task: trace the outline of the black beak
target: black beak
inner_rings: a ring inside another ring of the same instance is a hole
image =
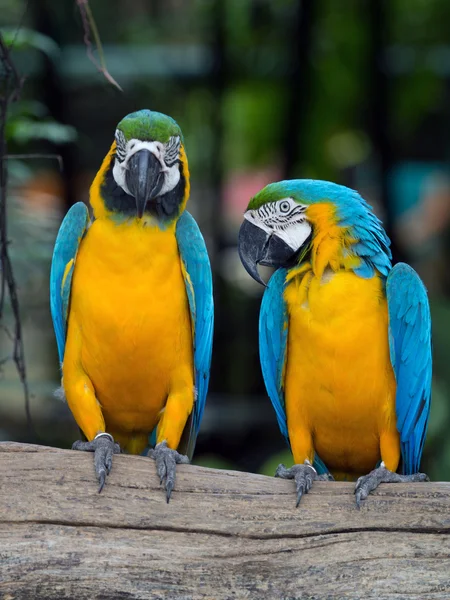
[[[148,201],[156,198],[162,187],[164,182],[164,175],[161,171],[161,164],[154,154],[147,150],[141,150],[132,155],[128,162],[126,177],[126,183],[130,192],[134,197],[136,202],[137,215],[140,219],[143,215]]]
[[[256,225],[245,219],[239,231],[238,248],[240,258],[244,267],[254,280],[262,284],[266,285],[260,276],[257,269],[258,264],[277,268],[288,265],[290,261],[296,253],[291,247],[275,234],[269,234]]]

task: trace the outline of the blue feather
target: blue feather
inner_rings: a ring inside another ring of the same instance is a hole
[[[90,220],[87,206],[81,202],[77,202],[67,213],[60,227],[55,244],[52,261],[50,279],[50,302],[51,312],[56,338],[60,363],[63,363],[67,329],[67,322],[72,278],[76,257],[80,242],[88,227]],[[64,280],[65,271],[71,261],[72,263]]]
[[[195,220],[186,210],[177,221],[176,236],[181,258],[187,274],[185,281],[193,328],[194,340],[194,359],[196,396],[187,445],[186,453],[191,457],[193,453],[205,405],[209,382],[212,347],[214,312],[211,269],[207,251],[202,235]]]
[[[369,261],[363,261],[360,267],[355,268],[354,271],[360,277],[365,279],[369,279],[373,277],[375,273],[373,266]]]
[[[259,324],[259,348],[261,367],[267,392],[274,408],[279,427],[288,445],[290,446],[286,415],[284,391],[284,380],[289,321],[286,304],[284,298],[285,281],[287,273],[286,269],[278,269],[272,276],[264,293],[261,306]],[[329,471],[316,453],[313,466],[320,475]]]
[[[413,269],[405,264],[399,263],[391,271],[387,279],[386,289],[389,315],[389,334],[391,363],[397,380],[396,404],[397,426],[400,434],[403,465],[403,472],[409,474],[416,473],[419,469],[430,409],[432,365],[431,338],[431,320],[427,295],[422,282]]]
[[[264,380],[268,394],[275,410],[279,427],[288,444],[289,440],[285,409],[283,382],[282,376],[286,357],[288,322],[287,308],[283,297],[286,275],[286,269],[278,269],[272,276],[263,296],[260,312],[259,327],[259,346],[261,366]]]

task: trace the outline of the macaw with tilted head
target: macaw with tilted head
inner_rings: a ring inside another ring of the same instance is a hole
[[[355,493],[358,506],[382,482],[423,481],[428,477],[418,472],[425,438],[430,407],[432,365],[430,312],[426,291],[416,272],[406,264],[391,265],[390,242],[380,222],[369,206],[356,191],[329,182],[310,180],[295,180],[269,184],[250,201],[239,236],[239,256],[250,275],[263,284],[257,270],[258,264],[276,267],[262,299],[259,329],[260,360],[267,391],[275,410],[279,426],[292,451],[295,465],[289,469],[279,465],[276,475],[296,480],[297,504],[316,478],[357,479]]]
[[[213,304],[211,271],[204,240],[194,219],[185,209],[189,194],[189,170],[181,130],[172,118],[157,112],[142,110],[128,115],[118,124],[114,141],[91,187],[90,194],[93,216],[91,220],[86,206],[80,202],[72,207],[62,223],[55,245],[51,271],[51,309],[62,370],[62,379],[65,396],[76,421],[87,440],[75,442],[73,449],[94,452],[94,463],[101,490],[112,465],[112,456],[121,449],[134,454],[144,452],[151,434],[157,445],[149,453],[156,461],[157,471],[165,486],[168,502],[174,485],[176,463],[187,462],[192,455],[204,408],[209,380],[213,327]]]

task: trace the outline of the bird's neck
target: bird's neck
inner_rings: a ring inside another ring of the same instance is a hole
[[[298,268],[302,270],[307,263],[315,276],[321,278],[326,274],[341,271],[352,271],[357,275],[364,278],[369,278],[379,274],[386,277],[391,267],[391,263],[389,247],[390,242],[377,218],[370,212],[360,212],[358,219],[352,224],[339,218],[336,207],[332,204],[324,202],[311,205],[308,210],[308,218],[312,224],[314,233],[309,246],[307,255],[302,257]]]
[[[351,251],[352,243],[356,240],[352,239],[348,228],[340,226],[337,221],[335,209],[331,204],[325,203],[318,203],[309,207],[308,212],[308,217],[313,225],[314,234],[310,242],[309,263],[311,268],[315,276],[322,278],[325,271],[330,269],[334,272],[342,270],[352,270],[356,268],[360,265],[361,261],[359,257]]]

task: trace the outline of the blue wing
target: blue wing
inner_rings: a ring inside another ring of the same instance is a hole
[[[73,271],[80,242],[86,231],[90,221],[87,205],[78,201],[67,213],[60,227],[55,244],[52,261],[50,279],[50,302],[51,312],[56,338],[60,363],[63,362],[65,348],[67,321]]]
[[[287,308],[284,298],[284,293],[287,270],[280,268],[271,277],[262,299],[259,323],[259,349],[261,366],[266,389],[275,411],[279,427],[286,441],[290,445],[285,407],[284,387],[285,365],[287,357],[287,343],[289,327],[289,322]],[[329,471],[316,452],[314,460],[314,466],[320,475]]]
[[[389,315],[389,334],[390,356],[397,383],[396,402],[397,425],[400,435],[404,474],[412,474],[419,470],[430,409],[432,369],[431,322],[429,305],[426,290],[417,273],[405,263],[398,263],[391,271],[387,279],[386,289]]]
[[[190,308],[194,339],[194,359],[196,398],[193,411],[186,427],[180,445],[179,450],[192,457],[205,405],[209,382],[213,335],[214,312],[211,269],[207,251],[203,237],[194,218],[185,210],[177,222],[176,235],[181,258],[184,266],[185,283]]]
[[[285,289],[286,269],[278,269],[272,276],[264,293],[261,305],[259,324],[259,347],[261,367],[267,392],[275,410],[279,427],[288,444],[289,440],[285,408],[284,389],[284,367],[286,359],[286,354],[288,331],[288,316],[283,294]]]

